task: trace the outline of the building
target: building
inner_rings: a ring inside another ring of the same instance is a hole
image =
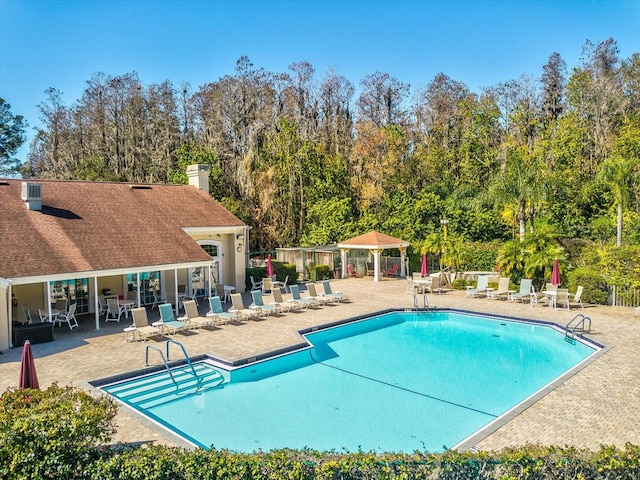
[[[139,305],[151,304],[160,297],[178,306],[177,298],[182,290],[206,295],[214,283],[233,285],[244,292],[246,259],[245,248],[248,243],[248,227],[209,195],[209,167],[202,165],[191,165],[187,170],[190,185],[143,184],[75,181],[3,179],[0,185],[0,350],[10,347],[12,321],[26,322],[25,308],[41,309],[43,316],[50,315],[57,299],[75,303],[78,314],[90,318],[100,327],[100,295],[110,294],[133,300]]]

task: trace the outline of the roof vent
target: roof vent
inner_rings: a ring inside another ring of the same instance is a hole
[[[26,203],[28,209],[33,210],[42,211],[42,184],[33,182],[22,182],[22,191],[21,196],[22,200]]]

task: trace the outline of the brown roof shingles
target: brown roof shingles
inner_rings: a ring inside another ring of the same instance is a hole
[[[43,186],[43,211],[29,211],[21,199],[21,180],[3,180],[0,185],[0,277],[8,278],[159,265],[208,260],[208,255],[183,231],[181,227],[243,227],[244,223],[203,192],[187,185],[146,185],[142,188],[132,188],[133,184],[117,183],[38,180]]]

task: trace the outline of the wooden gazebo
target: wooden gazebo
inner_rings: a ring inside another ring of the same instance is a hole
[[[371,251],[374,258],[374,281],[379,281],[380,277],[380,259],[382,251],[386,249],[399,249],[401,256],[401,266],[400,277],[406,276],[405,267],[405,260],[407,248],[410,244],[409,242],[386,235],[376,231],[372,231],[367,233],[336,244],[340,248],[342,259],[342,276],[344,279],[347,275],[347,253],[349,249],[362,249]]]

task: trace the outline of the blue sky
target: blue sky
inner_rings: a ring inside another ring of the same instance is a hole
[[[176,87],[187,80],[195,91],[201,85],[232,73],[237,59],[246,54],[255,66],[274,72],[285,72],[292,62],[309,61],[315,68],[318,81],[329,67],[356,85],[367,75],[378,71],[388,73],[411,85],[411,91],[428,84],[439,71],[475,90],[527,74],[537,78],[552,52],[559,52],[570,68],[577,66],[586,39],[596,42],[612,37],[617,40],[622,59],[640,50],[640,0],[510,1],[327,0],[217,1],[187,0],[0,0],[0,96],[12,105],[12,113],[23,115],[29,123],[29,142],[33,136],[31,129],[39,124],[38,104],[45,100],[44,91],[51,86],[61,91],[68,106],[80,97],[87,81],[96,71],[116,76],[135,71],[144,85],[171,80]],[[17,156],[26,161],[26,145]]]

